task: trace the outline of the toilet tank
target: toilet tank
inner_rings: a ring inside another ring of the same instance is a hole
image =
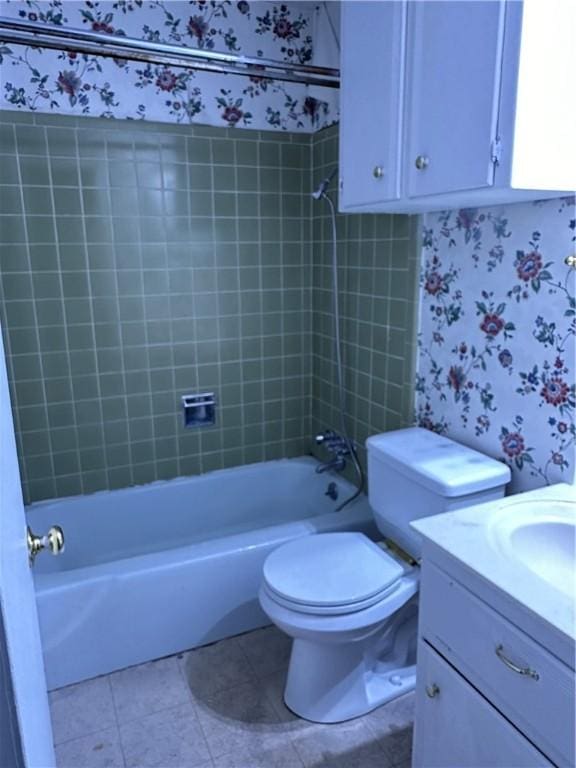
[[[442,436],[421,428],[414,427],[373,436],[367,439],[369,499],[378,528],[386,537],[391,539],[415,558],[419,558],[421,553],[420,535],[409,526],[413,520],[501,498],[510,479],[510,470],[506,465]]]

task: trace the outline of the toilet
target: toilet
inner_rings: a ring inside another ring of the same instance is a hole
[[[501,498],[511,473],[504,464],[422,428],[408,428],[371,437],[367,440],[369,499],[383,541],[375,542],[359,532],[323,533],[295,539],[274,550],[265,561],[259,596],[261,606],[273,623],[294,639],[284,697],[286,705],[301,718],[320,723],[335,723],[358,717],[415,687],[420,538],[410,525],[413,520]]]

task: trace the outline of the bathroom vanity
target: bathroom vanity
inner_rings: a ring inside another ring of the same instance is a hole
[[[417,768],[524,768],[531,766],[574,766],[575,680],[574,643],[574,549],[576,525],[576,487],[562,484],[419,521],[413,524],[424,538],[419,628],[416,718],[413,766]]]

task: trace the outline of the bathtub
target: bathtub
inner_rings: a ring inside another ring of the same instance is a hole
[[[175,653],[269,624],[256,599],[264,560],[274,548],[295,537],[329,531],[358,530],[377,535],[365,495],[339,513],[334,509],[354,491],[350,483],[335,475],[315,473],[317,461],[309,457],[274,461],[126,489],[31,504],[27,510],[28,522],[34,532],[46,532],[53,523],[63,527],[67,546],[58,558],[41,552],[33,568],[48,686],[49,690]],[[330,482],[338,495],[337,501],[326,494]]]

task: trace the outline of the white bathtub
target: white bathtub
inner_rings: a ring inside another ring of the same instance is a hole
[[[268,553],[288,539],[323,531],[360,530],[374,536],[376,532],[366,497],[362,497],[339,513],[334,508],[354,490],[345,480],[330,474],[315,474],[317,463],[312,457],[269,462],[126,489],[33,504],[27,509],[29,524],[34,532],[46,532],[52,523],[61,525],[65,532],[66,550],[57,558],[41,552],[33,566],[48,685],[50,690],[125,667],[178,652],[269,624],[257,600],[262,565]],[[325,494],[330,482],[337,485],[337,502]]]

